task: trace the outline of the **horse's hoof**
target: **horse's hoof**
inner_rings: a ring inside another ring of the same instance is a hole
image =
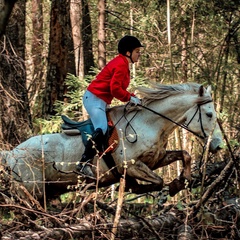
[[[180,191],[184,189],[185,189],[185,184],[183,180],[174,179],[169,185],[169,194],[172,198],[175,195]]]

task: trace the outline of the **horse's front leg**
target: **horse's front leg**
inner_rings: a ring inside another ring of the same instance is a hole
[[[159,186],[157,190],[162,189],[163,185],[163,179],[155,173],[144,163],[138,160],[139,161],[128,161],[126,162],[127,166],[125,166],[126,168],[126,172],[129,177],[151,183]],[[120,166],[118,169],[118,170],[121,174],[123,171],[123,166]]]
[[[181,177],[183,177],[188,180],[191,181],[191,157],[187,151],[183,150],[177,150],[173,151],[166,151],[166,153],[164,157],[155,165],[154,169],[156,169],[161,167],[166,166],[176,161],[177,161],[181,160],[182,162],[183,170],[181,174]]]
[[[191,157],[187,151],[183,150],[178,150],[174,151],[166,151],[166,154],[163,159],[161,159],[155,167],[156,168],[162,167],[170,164],[176,161],[181,160],[182,160],[183,169],[180,176],[179,175],[179,179],[174,179],[169,185],[169,190],[170,196],[173,196],[180,191],[185,188],[185,180],[191,181]]]

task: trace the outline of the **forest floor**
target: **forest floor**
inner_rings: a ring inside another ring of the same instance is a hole
[[[88,186],[83,186],[75,191],[64,194],[57,198],[45,201],[45,204],[38,201],[21,186],[18,187],[25,191],[17,191],[16,183],[12,184],[12,180],[6,171],[1,170],[0,175],[0,236],[1,240],[56,239],[62,239],[66,240],[75,239],[164,239],[172,240],[207,239],[240,239],[240,229],[239,166],[239,155],[233,160],[209,164],[206,168],[204,182],[202,174],[194,175],[192,185],[171,198],[166,190],[159,192],[138,195],[127,193],[122,194],[111,187],[96,191],[88,190]]]

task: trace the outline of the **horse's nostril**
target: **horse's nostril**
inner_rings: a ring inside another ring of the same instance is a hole
[[[223,148],[220,146],[219,146],[215,149],[220,150]]]
[[[213,115],[212,112],[208,112],[206,113],[207,117],[212,118]]]

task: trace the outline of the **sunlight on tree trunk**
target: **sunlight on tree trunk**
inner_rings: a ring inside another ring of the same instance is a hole
[[[182,29],[182,33],[181,50],[182,48],[181,57],[182,74],[182,78],[181,81],[183,82],[187,82],[187,76],[188,72],[187,63],[187,33],[186,24],[184,20],[183,23]],[[185,12],[183,9],[185,8],[182,8],[182,10],[181,15],[184,16]]]
[[[102,69],[106,64],[106,53],[105,36],[105,8],[106,8],[105,4],[106,4],[105,0],[99,0],[98,3],[99,16],[98,19],[99,19],[98,26],[98,63],[99,69]]]
[[[195,23],[196,18],[195,13],[196,15],[195,10],[196,12],[195,8],[195,6],[192,11],[192,18],[191,33],[191,41],[190,45],[193,53],[194,53],[194,39]],[[190,61],[190,78],[193,79],[194,79],[194,74],[192,61]]]
[[[71,1],[70,4],[70,16],[71,20],[72,32],[74,48],[74,55],[76,72],[76,76],[77,76],[81,79],[85,78],[84,77],[84,62],[83,53],[82,34],[82,2],[81,0],[77,0],[75,1]]]
[[[130,14],[130,35],[133,35],[133,29],[132,31],[133,27],[133,22],[134,24],[133,16],[133,12],[132,5],[131,3]],[[132,77],[135,78],[136,76],[136,68],[135,64],[132,64]]]
[[[180,129],[178,128],[175,129],[175,133],[176,149],[178,150],[182,150],[182,145],[180,133]],[[181,170],[180,162],[178,161],[176,162],[177,166],[177,176],[179,176],[181,172],[180,168]]]
[[[171,43],[171,23],[170,16],[171,18],[170,11],[170,0],[167,0],[167,24],[168,40],[169,54],[171,73],[171,83],[174,83],[174,77],[173,62],[172,58]]]

